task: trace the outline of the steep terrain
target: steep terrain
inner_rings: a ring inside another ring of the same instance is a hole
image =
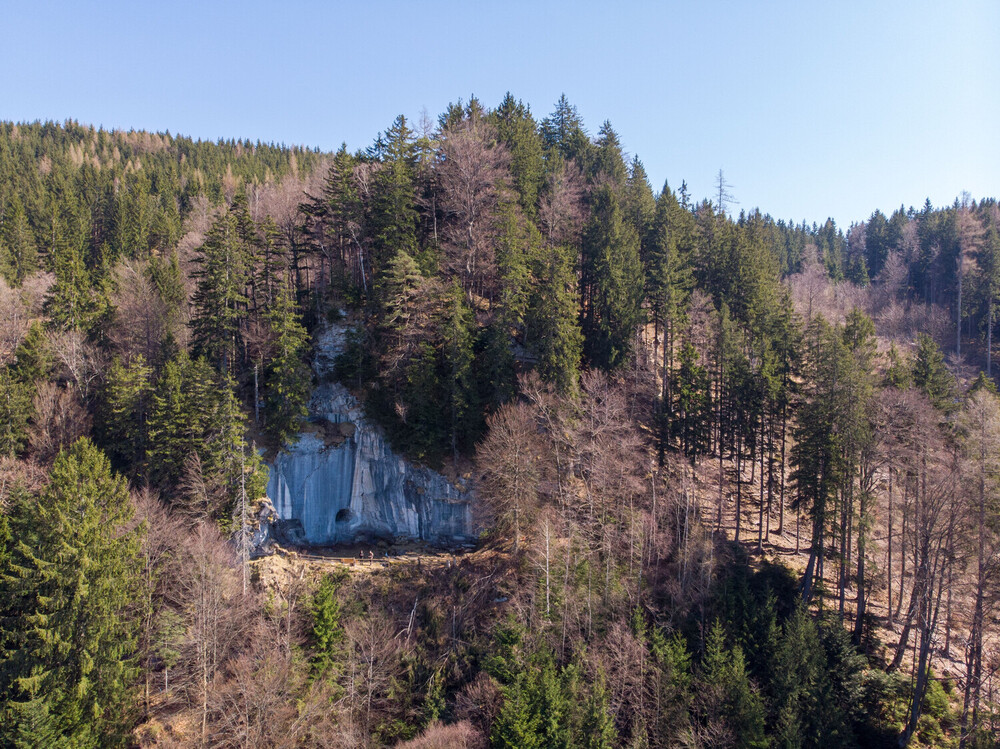
[[[309,403],[309,429],[299,434],[295,442],[273,459],[267,490],[278,519],[274,529],[276,537],[291,543],[330,545],[376,539],[399,542],[418,540],[440,544],[467,542],[475,538],[474,497],[461,479],[456,486],[434,470],[415,465],[392,450],[381,428],[367,417],[359,402],[342,384],[332,381],[332,365],[343,348],[344,326],[330,325],[316,335],[315,373],[320,382]]]

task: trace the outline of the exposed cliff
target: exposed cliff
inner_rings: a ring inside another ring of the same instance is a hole
[[[309,423],[293,446],[279,454],[273,462],[267,492],[279,521],[276,530],[290,541],[319,545],[347,543],[360,539],[421,540],[438,543],[470,541],[474,536],[473,495],[462,486],[455,486],[437,472],[413,464],[393,452],[380,428],[367,419],[359,401],[339,383],[326,382],[343,344],[344,327],[330,325],[317,339],[316,371],[322,384],[316,389],[310,403]]]

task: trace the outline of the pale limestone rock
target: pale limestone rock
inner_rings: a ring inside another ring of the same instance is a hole
[[[310,403],[310,421],[324,428],[303,431],[296,443],[276,457],[271,469],[267,493],[287,535],[300,537],[290,539],[319,546],[363,540],[422,540],[434,543],[470,542],[476,533],[473,515],[474,494],[454,487],[442,474],[413,464],[393,452],[378,426],[368,420],[356,399],[341,384],[325,382],[316,389]],[[316,370],[321,381],[328,378],[344,340],[345,328],[330,325],[317,340]],[[323,439],[328,434],[337,434],[338,440]]]

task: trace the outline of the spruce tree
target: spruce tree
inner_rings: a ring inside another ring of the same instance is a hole
[[[374,196],[371,208],[371,229],[373,241],[373,266],[377,275],[400,251],[415,256],[417,249],[416,234],[417,220],[414,172],[416,155],[414,135],[404,116],[400,115],[372,149],[372,154],[381,160],[383,166],[376,174]]]
[[[54,364],[53,354],[48,337],[40,321],[34,321],[29,328],[27,333],[15,350],[14,357],[15,362],[11,366],[12,371],[16,377],[26,384],[33,384],[39,381],[48,379],[52,373]]]
[[[982,322],[986,340],[986,372],[988,376],[992,374],[992,367],[993,333],[996,303],[1000,295],[1000,236],[995,221],[991,221],[983,241],[976,255],[978,271],[977,285],[981,296],[986,306],[986,313],[985,318]]]
[[[490,739],[491,746],[497,749],[540,749],[544,746],[540,734],[540,716],[532,708],[530,697],[530,688],[524,673],[518,673],[512,683],[503,688],[503,701],[501,709],[493,724]]]
[[[217,219],[210,229],[203,244],[198,251],[198,269],[195,274],[197,287],[192,297],[195,313],[191,323],[195,352],[208,358],[221,372],[232,373],[235,365],[241,317],[245,314],[247,302],[246,290],[249,278],[249,258],[244,254],[239,237],[239,227],[236,214],[230,211]]]
[[[332,574],[324,577],[312,597],[311,610],[313,620],[311,633],[313,645],[310,665],[313,677],[335,682],[346,655],[346,635],[343,628],[341,607],[336,595],[338,587],[338,579]]]
[[[308,414],[307,404],[311,389],[311,374],[306,362],[308,351],[308,335],[301,321],[295,304],[292,290],[287,283],[281,283],[277,289],[274,304],[268,312],[268,323],[273,339],[273,355],[266,364],[265,381],[265,418],[268,433],[274,438],[279,446],[286,444],[294,438],[299,428],[299,421]]]
[[[620,195],[624,193],[627,176],[627,172],[619,137],[609,121],[605,121],[600,128],[594,147],[590,173],[591,177],[596,183],[609,185]]]
[[[912,377],[914,386],[925,393],[934,406],[945,413],[949,413],[957,408],[955,381],[945,365],[943,353],[938,345],[929,335],[921,333],[917,338],[917,352],[913,364]]]
[[[673,421],[673,431],[683,453],[693,461],[696,457],[707,453],[710,447],[712,412],[711,407],[710,378],[705,368],[699,364],[697,352],[690,341],[685,341],[680,351],[680,366],[676,374],[673,390],[676,400],[672,409]]]
[[[575,160],[586,164],[592,146],[576,107],[570,104],[564,93],[558,101],[554,112],[542,121],[540,131],[547,153],[548,160],[552,163],[554,155],[566,160]]]
[[[554,749],[568,749],[571,745],[571,739],[568,716],[571,706],[563,687],[560,673],[550,654],[545,654],[542,660],[540,671],[535,677],[533,688],[533,709],[539,718],[539,736],[543,747]]]
[[[604,677],[602,673],[598,673],[593,683],[590,696],[586,704],[581,728],[582,744],[587,749],[612,749],[618,745],[618,737],[613,718],[610,714]]]
[[[14,456],[20,453],[27,443],[27,435],[28,422],[33,413],[32,400],[34,388],[17,376],[11,366],[2,366],[0,370],[0,456]]]
[[[113,464],[119,471],[131,471],[134,475],[141,475],[145,468],[146,454],[148,447],[148,421],[153,391],[152,370],[146,363],[144,357],[138,355],[128,365],[116,358],[109,369],[105,382],[98,426],[100,441]]]
[[[21,285],[25,278],[37,269],[38,261],[38,253],[20,196],[16,191],[8,203],[7,213],[0,228],[0,273],[13,286]]]
[[[64,210],[57,242],[53,246],[51,259],[55,282],[50,289],[45,304],[45,309],[52,324],[57,328],[87,331],[96,316],[98,307],[93,291],[91,273],[85,262],[86,231],[76,213],[75,204],[70,203]]]
[[[544,381],[551,383],[562,393],[574,392],[576,388],[583,347],[583,338],[579,323],[577,298],[575,293],[576,275],[568,247],[553,247],[538,272],[538,279],[533,291],[526,324],[527,347],[535,357],[537,371]]]
[[[532,217],[536,216],[538,197],[544,183],[544,171],[543,142],[534,119],[528,106],[517,100],[508,92],[499,106],[491,114],[491,119],[496,127],[499,140],[505,144],[511,155],[511,167],[512,184],[518,195],[518,201],[526,216]]]
[[[474,319],[461,289],[456,282],[449,293],[440,330],[442,344],[443,382],[445,386],[445,405],[450,423],[450,438],[453,457],[457,460],[459,448],[468,446],[478,435],[478,410],[475,396],[474,375],[472,371]]]
[[[618,368],[626,363],[631,352],[641,315],[642,289],[643,284],[638,237],[633,227],[623,219],[618,198],[609,186],[600,187],[595,195],[593,214],[585,230],[583,247],[584,271],[582,278],[583,302],[583,329],[587,356],[594,365],[607,370]]]
[[[240,487],[241,454],[247,458],[247,495],[252,498],[261,496],[267,478],[256,451],[248,450],[244,435],[245,420],[233,391],[234,383],[228,376],[220,375],[203,359],[192,359],[183,354],[166,364],[154,390],[148,428],[149,440],[148,457],[150,479],[171,497],[177,497],[186,461],[193,455],[197,456],[203,474],[219,487],[222,496],[214,498],[223,504],[234,500]]]
[[[0,597],[7,627],[18,634],[17,648],[6,650],[0,673],[0,692],[4,705],[4,733],[16,745],[91,747],[128,745],[137,679],[135,601],[139,587],[141,527],[128,529],[132,508],[125,479],[113,473],[106,457],[84,437],[58,456],[52,468],[50,483],[39,499],[23,498],[12,514],[15,541],[8,541],[9,559],[0,573]]]

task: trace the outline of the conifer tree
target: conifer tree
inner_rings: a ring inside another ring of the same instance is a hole
[[[948,413],[956,409],[956,390],[954,379],[945,365],[943,353],[938,345],[929,335],[921,333],[917,338],[917,351],[913,366],[912,377],[914,385],[926,394],[933,405],[940,410]]]
[[[417,219],[414,177],[415,155],[414,135],[404,116],[399,115],[373,148],[373,154],[381,160],[381,167],[375,178],[374,200],[371,209],[371,229],[373,240],[373,263],[375,275],[390,262],[399,251],[415,256],[417,250],[416,233]]]
[[[450,291],[440,330],[444,370],[445,394],[445,403],[450,423],[450,438],[453,457],[457,460],[460,445],[464,447],[474,439],[478,431],[475,425],[478,416],[472,368],[473,360],[473,339],[474,321],[461,289],[456,282]]]
[[[105,451],[117,469],[138,475],[144,470],[148,443],[148,421],[153,392],[152,371],[141,355],[137,355],[128,365],[116,358],[109,369],[105,383],[98,429]]]
[[[552,114],[543,120],[540,127],[542,138],[548,153],[547,157],[551,162],[553,153],[566,160],[576,160],[585,164],[592,146],[576,107],[570,104],[564,93],[558,101]]]
[[[565,692],[560,673],[550,654],[546,653],[541,657],[540,673],[534,674],[532,708],[539,717],[539,737],[542,747],[567,748],[572,746],[568,714],[572,707]]]
[[[266,364],[265,415],[267,430],[281,446],[293,439],[299,428],[299,421],[307,415],[307,404],[311,387],[311,374],[305,360],[308,353],[308,335],[300,320],[294,301],[293,292],[287,282],[281,282],[277,289],[274,303],[268,312],[268,323],[273,340],[273,355]]]
[[[528,106],[516,99],[508,92],[499,106],[490,115],[496,127],[499,140],[505,144],[510,154],[510,167],[513,187],[516,191],[521,208],[528,217],[534,217],[537,212],[538,197],[544,183],[545,167],[543,153],[543,143],[535,121]]]
[[[629,164],[623,199],[623,210],[626,220],[630,220],[640,238],[641,252],[642,259],[646,257],[656,206],[656,202],[644,166],[636,155]]]
[[[884,214],[877,209],[869,219],[865,227],[865,253],[866,265],[869,275],[873,277],[880,273],[888,256],[890,248],[890,225]]]
[[[346,635],[343,627],[341,607],[336,595],[338,587],[338,579],[333,575],[327,575],[321,581],[311,600],[313,650],[309,665],[315,678],[322,678],[332,682],[336,680],[346,654]]]
[[[562,393],[572,393],[576,388],[583,345],[583,337],[579,325],[577,300],[575,292],[576,278],[568,248],[553,247],[538,272],[538,280],[533,291],[526,327],[527,346],[537,359],[537,369],[542,379],[553,384]]]
[[[28,422],[32,414],[32,406],[33,386],[19,378],[10,366],[2,366],[0,370],[0,456],[15,456],[27,445],[28,432]]]
[[[983,325],[985,329],[986,343],[986,372],[989,377],[992,373],[992,349],[995,305],[1000,295],[1000,236],[995,222],[991,222],[976,256],[978,269],[978,283],[980,294],[985,302],[987,310]]]
[[[673,420],[673,430],[680,444],[682,452],[693,461],[698,456],[708,452],[711,439],[711,412],[710,383],[707,371],[698,363],[698,355],[691,341],[685,341],[681,349],[680,358],[680,366],[676,374],[673,390],[676,400],[672,410]]]
[[[233,391],[233,381],[228,376],[220,375],[202,359],[192,359],[184,354],[166,364],[154,391],[149,421],[149,448],[147,452],[151,481],[176,498],[186,462],[192,454],[197,456],[203,474],[220,487],[224,495],[213,498],[224,504],[235,499],[240,483],[240,455],[245,454],[248,458],[247,494],[251,497],[261,496],[266,478],[256,452],[247,450],[243,433],[244,419]]]
[[[791,477],[797,493],[796,506],[807,510],[813,520],[812,549],[802,585],[803,599],[810,600],[814,578],[822,579],[822,567],[825,556],[825,544],[830,507],[840,483],[842,472],[841,440],[836,426],[843,403],[841,380],[845,368],[843,338],[820,317],[815,317],[807,333],[808,346],[804,363],[808,386],[803,394],[804,400],[799,406],[791,455],[793,470]]]
[[[10,559],[0,574],[1,605],[13,631],[19,633],[16,649],[6,649],[0,671],[0,691],[4,704],[4,732],[15,746],[123,746],[128,745],[138,670],[136,663],[136,622],[132,604],[138,592],[140,528],[127,529],[132,509],[125,480],[112,472],[107,458],[84,437],[55,460],[49,485],[38,502],[27,498],[16,507],[13,517],[16,541],[8,543]]]
[[[28,329],[27,333],[16,349],[14,355],[15,362],[10,365],[15,376],[23,382],[29,384],[48,379],[52,373],[53,367],[53,354],[48,336],[40,322],[34,321]]]
[[[825,660],[817,629],[804,605],[799,605],[784,624],[781,639],[774,654],[773,677],[770,683],[773,703],[778,712],[775,732],[784,746],[821,746],[828,735],[823,732],[823,715],[838,706],[824,704],[830,697]]]
[[[26,277],[37,269],[38,261],[38,253],[20,196],[16,191],[9,202],[0,232],[0,273],[12,285],[20,285]]]
[[[594,147],[590,174],[596,183],[609,185],[619,195],[624,194],[627,175],[626,167],[619,137],[609,121],[605,121],[600,128]]]
[[[607,695],[604,677],[602,673],[598,673],[594,681],[584,712],[581,729],[582,745],[588,749],[612,749],[618,745],[618,737],[614,721],[609,712]]]
[[[91,273],[85,262],[86,233],[75,213],[75,206],[71,204],[65,208],[59,237],[52,251],[51,259],[55,280],[46,299],[46,311],[53,325],[59,328],[86,331],[97,313],[97,305],[93,291]]]
[[[623,220],[618,198],[609,186],[600,187],[595,195],[593,213],[584,234],[582,287],[583,305],[583,326],[585,351],[593,365],[609,370],[622,366],[628,360],[641,316],[642,278],[638,237],[633,227]]]
[[[503,703],[499,714],[493,724],[491,735],[491,745],[496,749],[541,749],[543,743],[539,735],[540,717],[532,708],[530,701],[530,690],[524,673],[518,673],[511,684],[503,688]]]
[[[210,229],[204,243],[199,249],[197,277],[197,288],[192,297],[195,313],[191,323],[196,353],[207,357],[221,372],[230,373],[234,371],[240,320],[247,305],[248,259],[243,253],[239,242],[237,216],[232,212],[227,212],[216,220]]]

